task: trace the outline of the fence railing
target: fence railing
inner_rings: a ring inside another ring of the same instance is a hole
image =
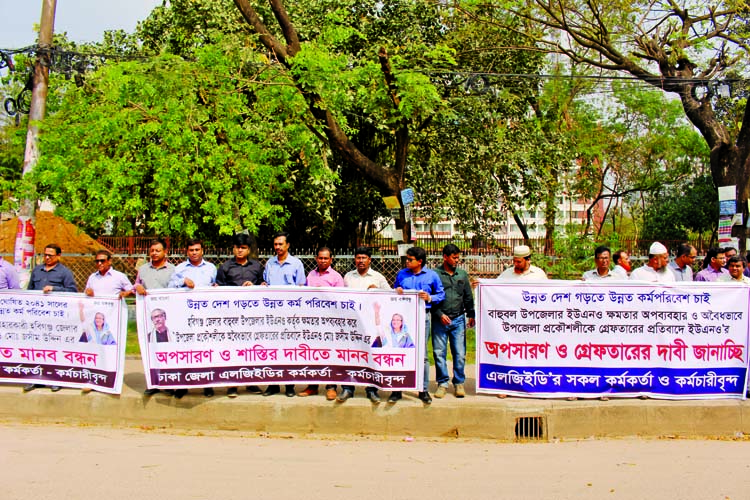
[[[525,243],[522,238],[500,238],[483,240],[478,238],[467,239],[453,238],[437,238],[435,239],[420,239],[410,244],[426,249],[428,254],[440,254],[444,246],[449,243],[455,244],[467,255],[483,255],[488,254],[511,255],[513,247]],[[100,236],[97,241],[115,254],[146,254],[153,237],[141,236]],[[371,247],[374,253],[385,255],[397,255],[399,243],[389,238],[377,236],[358,242],[362,246]],[[634,238],[620,238],[617,247],[612,250],[622,249],[633,255],[641,255],[654,241]],[[552,248],[545,252],[545,238],[533,238],[528,243],[536,253],[545,253],[549,256],[564,255],[567,250],[565,240],[557,240]],[[185,238],[167,238],[166,241],[171,252],[184,253]],[[702,238],[686,241],[697,248],[699,255],[704,255],[711,242]],[[273,255],[273,250],[268,241],[258,247],[258,255]],[[206,247],[206,253],[221,255],[231,253],[231,248],[214,248]],[[672,250],[685,241],[668,240],[659,241]],[[292,247],[299,254],[314,253],[316,249],[306,248]],[[352,248],[334,249],[334,253],[343,254],[353,252]],[[596,244],[592,242],[592,249]]]
[[[466,255],[461,265],[474,278],[486,278],[495,277],[512,263],[510,258],[499,258],[494,255]],[[79,255],[63,254],[61,262],[72,271],[79,291],[83,291],[90,275],[96,271],[93,255]],[[146,254],[114,254],[112,258],[113,268],[126,274],[132,283],[136,277],[138,268],[147,262]],[[403,268],[401,258],[396,255],[386,255],[381,254],[372,256],[371,268],[383,274],[390,284],[394,283],[397,272]],[[349,250],[349,253],[336,254],[332,267],[342,275],[355,268],[354,263],[354,256]],[[316,268],[315,255],[311,252],[294,255],[301,260],[307,273]],[[206,254],[203,259],[214,264],[218,267],[232,256],[228,254]],[[428,267],[435,268],[442,265],[442,255],[428,255]],[[176,265],[186,260],[185,255],[169,255],[167,260]],[[273,255],[267,254],[257,257],[263,267],[267,261]],[[43,262],[42,254],[37,254],[34,259],[34,266]],[[13,255],[4,255],[0,256],[12,263]]]

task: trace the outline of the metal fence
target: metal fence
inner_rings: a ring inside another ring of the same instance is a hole
[[[428,254],[440,254],[444,246],[449,243],[456,244],[465,255],[484,255],[489,254],[510,255],[514,246],[526,243],[522,238],[468,239],[443,238],[421,239],[412,243],[425,249]],[[113,253],[130,255],[147,253],[153,237],[137,236],[101,236],[96,240]],[[397,255],[399,243],[379,235],[358,242],[358,245],[367,246],[373,249],[373,253],[381,255]],[[620,249],[625,250],[630,254],[641,255],[654,241],[621,237],[613,251]],[[164,238],[172,252],[185,252],[186,238],[170,238]],[[703,255],[713,242],[700,237],[686,242],[696,247],[699,255]],[[528,243],[537,254],[545,253],[546,238],[532,238]],[[549,256],[565,254],[565,240],[554,241],[554,250],[547,252]],[[231,254],[231,248],[214,248],[210,250],[207,246],[206,250],[218,255]],[[673,249],[686,241],[660,240],[668,248]],[[298,254],[314,253],[314,249],[303,249],[292,246],[292,250]],[[272,248],[258,248],[259,254],[272,255]],[[336,253],[351,253],[352,248],[333,251]],[[598,244],[592,241],[591,246],[592,250]]]
[[[496,277],[508,265],[512,265],[511,258],[500,258],[493,254],[484,255],[465,255],[461,265],[472,277],[479,278]],[[93,256],[89,254],[79,255],[63,254],[61,262],[72,271],[79,291],[83,291],[88,278],[96,269]],[[396,255],[386,255],[381,254],[372,256],[371,268],[383,274],[390,284],[394,283],[397,272],[403,268],[401,258]],[[143,254],[117,254],[112,256],[113,268],[126,274],[133,283],[139,267],[148,261],[147,256]],[[349,249],[348,253],[334,254],[333,268],[343,275],[354,268],[354,256]],[[314,254],[310,252],[294,255],[302,261],[306,273],[317,267]],[[226,254],[217,255],[204,255],[205,260],[219,266],[233,255]],[[428,267],[436,268],[442,265],[442,255],[428,255]],[[186,260],[184,255],[170,255],[167,260],[176,265]],[[266,254],[258,256],[261,266],[265,264],[271,255]],[[38,254],[35,258],[35,265],[42,263],[42,254]],[[12,254],[1,256],[12,263],[13,258]]]

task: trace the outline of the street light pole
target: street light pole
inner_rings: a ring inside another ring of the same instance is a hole
[[[42,0],[42,9],[38,45],[37,57],[34,68],[32,96],[29,113],[28,127],[22,175],[24,176],[31,172],[36,166],[39,154],[38,142],[39,138],[39,124],[45,115],[49,78],[49,70],[51,65],[50,52],[53,40],[56,0]],[[36,199],[22,199],[18,219],[18,226],[14,250],[14,263],[23,287],[28,281],[34,254],[35,234],[35,217]]]

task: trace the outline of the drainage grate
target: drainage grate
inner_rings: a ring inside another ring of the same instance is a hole
[[[541,441],[546,439],[546,430],[545,432],[546,422],[545,417],[541,416],[529,416],[525,417],[517,417],[515,420],[515,433],[516,441]]]

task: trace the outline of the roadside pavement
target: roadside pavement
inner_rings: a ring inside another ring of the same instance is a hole
[[[283,393],[269,397],[248,393],[241,388],[239,398],[229,399],[224,388],[217,388],[215,397],[205,398],[200,390],[191,390],[187,396],[178,400],[164,393],[144,397],[145,381],[141,358],[128,358],[126,362],[122,395],[116,396],[95,392],[83,394],[78,389],[64,389],[56,393],[43,388],[24,394],[20,385],[0,384],[0,422],[112,426],[194,431],[234,430],[261,434],[307,436],[345,436],[463,438],[508,441],[540,441],[633,436],[655,437],[734,438],[750,435],[750,401],[731,400],[683,401],[624,399],[570,401],[517,398],[500,399],[492,395],[476,395],[475,390],[475,366],[467,366],[467,397],[459,399],[451,392],[427,406],[416,398],[416,393],[406,392],[403,399],[393,406],[386,403],[387,391],[381,405],[373,405],[364,396],[364,388],[358,387],[354,398],[342,403],[326,401],[323,389],[320,396],[287,398]],[[431,392],[435,389],[433,372]]]

